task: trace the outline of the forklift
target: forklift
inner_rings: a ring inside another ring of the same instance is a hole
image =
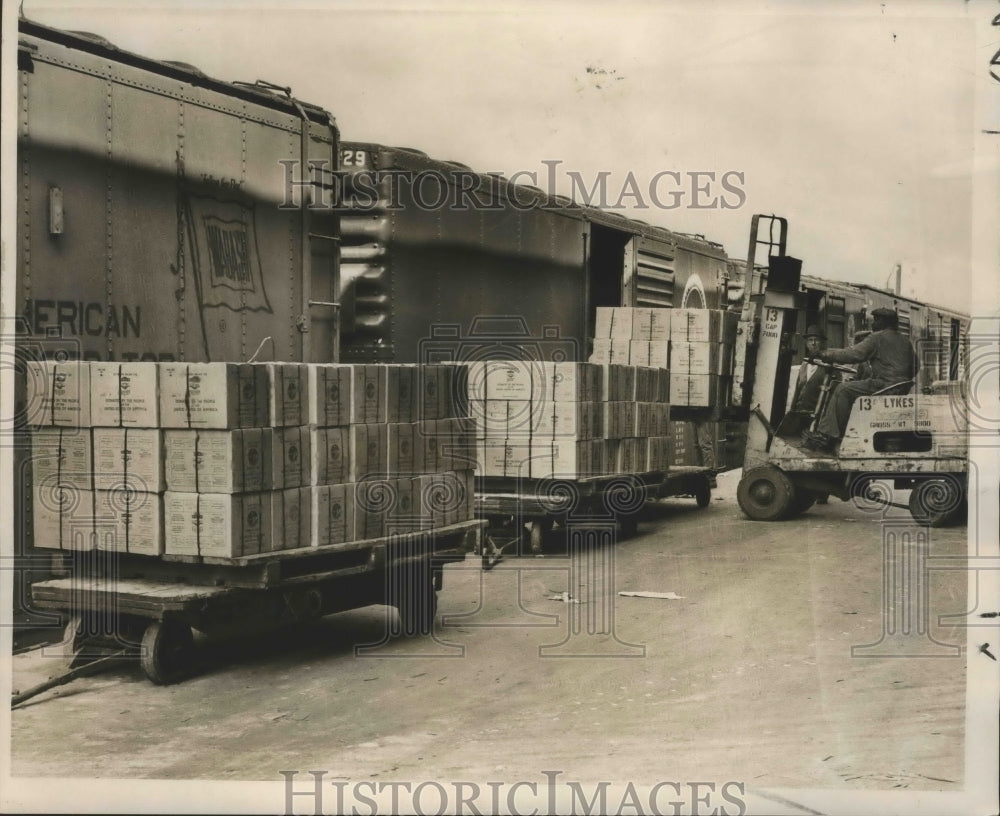
[[[809,412],[786,409],[798,314],[806,308],[800,288],[801,261],[785,254],[787,222],[778,216],[754,215],[752,223],[738,342],[745,346],[737,353],[744,365],[743,393],[747,396],[747,436],[742,477],[737,490],[738,503],[750,520],[773,521],[794,518],[809,509],[820,496],[833,496],[873,511],[892,506],[906,508],[918,523],[939,527],[960,520],[967,515],[967,425],[960,394],[916,394],[914,381],[893,384],[880,392],[855,399],[838,451],[831,454],[808,449],[801,442],[803,431],[814,430],[839,380],[855,375],[852,367],[813,360],[825,368],[825,378],[815,408]],[[898,490],[912,490],[907,505],[893,503],[889,482]],[[763,246],[768,250],[766,283],[754,260]]]

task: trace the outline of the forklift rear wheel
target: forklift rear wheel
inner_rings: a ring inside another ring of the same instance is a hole
[[[740,507],[750,519],[758,521],[773,521],[783,519],[792,508],[795,490],[788,476],[771,464],[752,469],[744,475],[738,486],[737,497]]]
[[[158,685],[170,684],[183,677],[190,667],[193,653],[193,635],[190,627],[178,621],[172,620],[150,622],[143,633],[140,660],[141,666],[148,679]]]
[[[967,507],[961,486],[955,478],[943,478],[941,479],[931,479],[918,483],[912,490],[909,501],[909,511],[917,522],[933,527],[944,526],[958,519]]]
[[[802,514],[814,505],[819,495],[813,491],[805,489],[799,487],[795,487],[795,491],[788,517],[790,518]]]

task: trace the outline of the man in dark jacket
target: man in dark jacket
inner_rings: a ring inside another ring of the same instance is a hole
[[[792,410],[810,413],[815,409],[826,373],[822,366],[808,362],[808,360],[818,357],[826,340],[825,336],[817,326],[813,325],[808,327],[804,335],[806,346],[804,357],[798,371],[792,402]]]
[[[917,370],[917,359],[910,342],[898,332],[898,317],[893,309],[879,308],[873,311],[873,331],[869,336],[850,348],[825,350],[818,355],[824,362],[845,363],[869,363],[869,374],[867,378],[838,384],[818,424],[816,433],[806,433],[803,438],[806,447],[830,454],[843,434],[854,400],[859,396],[872,394],[897,384],[912,380]]]

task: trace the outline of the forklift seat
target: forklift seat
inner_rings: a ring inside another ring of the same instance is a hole
[[[913,379],[900,382],[874,392],[872,396],[886,395],[899,396],[906,395],[910,393],[914,385]]]

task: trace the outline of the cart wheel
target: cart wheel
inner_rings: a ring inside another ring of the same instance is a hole
[[[70,668],[74,668],[82,662],[83,633],[83,620],[81,615],[72,615],[65,627],[62,647],[65,651],[64,652],[70,659]]]
[[[620,535],[624,538],[632,537],[638,534],[639,519],[637,513],[621,513],[616,516],[616,521],[618,525]]]
[[[190,626],[173,620],[151,622],[143,632],[140,662],[143,670],[149,680],[158,685],[166,685],[181,679],[190,667],[193,654],[193,636]]]
[[[708,507],[711,501],[711,487],[710,483],[707,479],[699,482],[694,492],[696,503],[699,508],[704,508]]]
[[[953,478],[923,480],[912,489],[909,501],[909,510],[914,519],[919,523],[934,527],[944,526],[958,519],[967,509],[964,493],[960,484]]]
[[[794,488],[788,477],[779,469],[770,464],[752,469],[744,475],[738,486],[737,496],[739,505],[750,519],[760,521],[773,521],[783,519],[791,508],[794,495]]]
[[[545,548],[545,537],[553,529],[553,521],[547,518],[532,521],[528,525],[528,543],[532,554],[538,555],[543,553]]]

